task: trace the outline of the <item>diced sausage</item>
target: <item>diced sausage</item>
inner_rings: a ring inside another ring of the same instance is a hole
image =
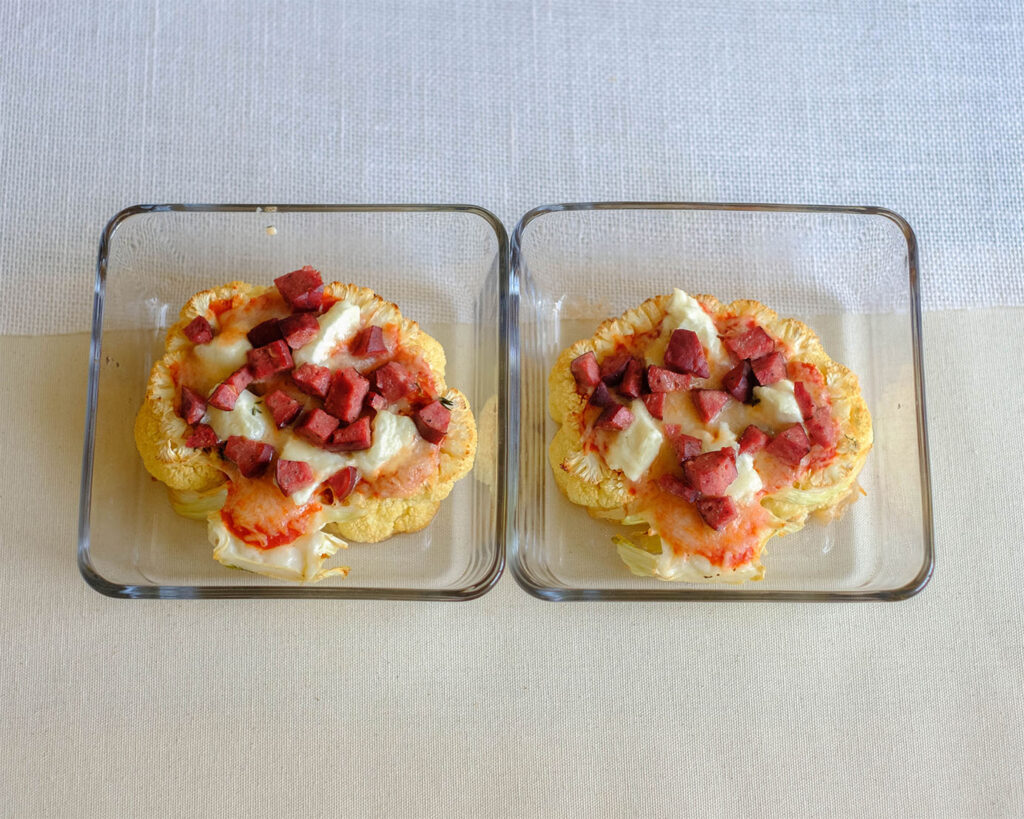
[[[295,430],[296,434],[313,444],[323,447],[340,423],[339,419],[318,408],[316,408],[306,414]]]
[[[324,481],[324,486],[331,490],[333,496],[334,502],[340,502],[346,499],[354,489],[359,480],[357,471],[354,466],[348,466],[333,475]]]
[[[369,381],[351,366],[332,375],[331,382],[324,404],[326,410],[337,418],[343,423],[352,423],[359,417],[364,400],[369,390]]]
[[[305,266],[299,270],[294,271],[276,278],[274,282],[286,302],[296,311],[315,311],[321,307],[323,298],[323,283],[320,272],[309,266]]]
[[[376,325],[371,325],[360,331],[353,340],[350,348],[353,355],[360,357],[377,356],[388,352],[384,339],[382,328]]]
[[[295,313],[280,320],[279,325],[281,336],[292,350],[297,350],[304,346],[315,338],[321,329],[316,317],[308,313]]]
[[[672,333],[665,355],[665,366],[669,369],[679,373],[690,373],[702,378],[708,378],[710,372],[703,348],[699,338],[695,332],[685,329],[676,329]]]
[[[775,351],[751,360],[751,366],[755,378],[760,386],[768,386],[786,378],[786,362],[782,353]]]
[[[615,400],[607,386],[602,382],[599,381],[591,395],[589,401],[591,405],[599,407],[605,407],[611,405]]]
[[[634,417],[631,411],[626,407],[620,404],[616,403],[605,408],[594,424],[595,429],[620,430],[625,429],[633,423]]]
[[[702,443],[700,439],[683,433],[681,426],[674,424],[664,424],[665,435],[673,447],[678,461],[681,462],[701,454],[702,450]]]
[[[751,400],[754,383],[754,378],[750,362],[744,359],[723,377],[723,386],[728,393],[741,403],[747,403]]]
[[[659,477],[657,484],[661,490],[670,494],[683,498],[691,503],[696,501],[698,497],[698,492],[683,479],[670,473],[666,473]]]
[[[303,405],[281,390],[275,390],[264,396],[264,403],[270,412],[275,424],[279,430],[296,419]]]
[[[647,393],[642,396],[642,400],[648,412],[651,416],[660,420],[663,419],[664,408],[666,393],[660,392],[655,393]]]
[[[837,439],[837,429],[828,407],[821,407],[814,410],[811,416],[805,423],[807,432],[812,443],[823,447],[827,449],[833,446]]]
[[[191,430],[185,442],[188,447],[199,449],[210,448],[216,446],[218,442],[218,438],[216,433],[210,425],[203,423],[197,423]]]
[[[619,353],[608,357],[600,364],[600,379],[609,386],[615,386],[620,383],[625,373],[627,367],[632,357],[627,353]]]
[[[392,361],[385,364],[371,373],[371,378],[375,389],[390,403],[397,401],[406,396],[415,387],[415,381],[411,372],[400,363]]]
[[[443,405],[440,400],[435,400],[415,412],[413,418],[420,435],[429,443],[438,444],[442,441],[447,431],[451,417],[451,411]]]
[[[730,446],[726,448],[698,455],[687,460],[683,464],[684,475],[688,483],[703,495],[710,496],[722,495],[737,476],[735,452]]]
[[[755,454],[765,448],[771,437],[758,427],[754,425],[748,425],[738,440],[740,454]]]
[[[262,347],[282,338],[282,334],[280,326],[280,320],[276,318],[272,318],[258,324],[247,332],[247,338],[254,349],[255,348]]]
[[[210,342],[214,335],[212,327],[206,318],[202,316],[198,316],[183,328],[183,332],[186,337],[195,344],[204,344]]]
[[[262,381],[278,373],[286,371],[292,368],[294,364],[288,344],[281,338],[266,345],[247,351],[248,367],[255,381]]]
[[[186,386],[182,386],[180,398],[180,414],[187,424],[191,425],[195,424],[201,420],[206,411],[206,401],[203,396]]]
[[[570,370],[578,387],[585,389],[597,386],[600,381],[600,367],[593,351],[589,351],[571,360]]]
[[[338,452],[343,451],[356,451],[369,449],[372,443],[372,432],[369,416],[363,416],[354,422],[340,427],[333,433],[326,447],[330,451]]]
[[[697,510],[707,525],[716,530],[720,530],[736,517],[738,513],[733,498],[726,496],[721,497],[702,497],[696,502]]]
[[[628,362],[619,387],[619,391],[622,396],[632,399],[638,398],[640,396],[643,384],[643,377],[644,371],[643,366],[639,359],[631,357]]]
[[[247,366],[238,369],[213,390],[208,399],[208,405],[226,411],[231,411],[236,403],[241,392],[254,380]]]
[[[290,373],[292,380],[303,393],[316,397],[322,398],[326,397],[331,381],[331,371],[326,367],[308,363],[304,363]]]
[[[775,349],[775,343],[767,333],[759,326],[755,327],[739,335],[724,338],[722,343],[739,359],[754,359],[766,355]]]
[[[802,416],[805,420],[810,418],[814,411],[814,402],[803,381],[798,381],[794,383],[794,395],[801,412]]]
[[[279,459],[275,465],[275,478],[278,485],[284,495],[288,496],[312,483],[315,477],[310,464],[304,461],[294,461]]]
[[[707,423],[713,420],[723,408],[729,399],[729,394],[721,390],[693,389],[690,392],[691,398],[702,420]]]
[[[679,373],[650,364],[647,369],[647,381],[650,391],[654,393],[667,393],[691,388],[692,378],[689,374]]]
[[[243,476],[249,478],[256,477],[262,474],[270,463],[276,450],[269,444],[239,436],[229,436],[224,448],[225,457],[235,463]]]
[[[364,403],[367,408],[375,413],[387,408],[388,403],[384,397],[375,391],[369,391],[366,396]]]
[[[799,465],[802,459],[810,450],[810,443],[803,427],[798,423],[793,425],[778,433],[766,447],[766,451],[785,463],[795,466]]]

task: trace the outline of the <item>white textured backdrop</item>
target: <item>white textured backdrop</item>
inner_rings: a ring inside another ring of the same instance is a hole
[[[0,369],[6,413],[0,428],[0,813],[13,816],[316,815],[1022,815],[1024,595],[1011,567],[1020,565],[1020,440],[1005,440],[1006,420],[1024,414],[1019,379],[1024,290],[1024,9],[1018,2],[644,2],[204,3],[0,0]],[[528,207],[549,201],[622,198],[885,204],[910,219],[922,246],[936,505],[938,574],[920,597],[894,605],[551,605],[528,598],[508,577],[480,601],[459,605],[300,602],[116,602],[88,590],[72,564],[87,346],[81,337],[21,340],[10,336],[86,329],[97,240],[106,218],[128,203],[164,201],[392,202],[461,200],[493,209],[509,228]]]
[[[48,281],[42,298],[34,285],[8,292],[0,312],[0,330],[11,334],[85,330],[97,238],[105,220],[124,205],[160,201],[393,202],[468,202],[490,208],[510,227],[527,208],[552,201],[626,198],[879,204],[901,212],[917,230],[924,254],[927,308],[1024,303],[1024,280],[1018,269],[1024,246],[1024,5],[1016,2],[680,2],[676,0],[560,2],[203,3],[5,0],[0,27],[0,256],[5,270]]]

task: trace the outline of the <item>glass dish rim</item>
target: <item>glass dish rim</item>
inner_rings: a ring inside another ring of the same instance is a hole
[[[935,566],[933,511],[924,378],[918,247],[916,236],[908,221],[891,209],[875,206],[768,203],[661,201],[596,201],[555,203],[533,207],[519,219],[510,236],[510,314],[515,317],[510,323],[517,355],[509,375],[517,406],[519,399],[519,303],[524,231],[536,219],[559,212],[609,210],[690,210],[776,213],[804,213],[879,216],[890,220],[899,228],[907,244],[909,304],[914,372],[924,548],[923,562],[916,576],[901,586],[873,591],[761,591],[741,592],[735,589],[709,586],[683,588],[675,587],[644,589],[595,589],[555,587],[533,582],[521,562],[518,523],[518,482],[513,497],[512,524],[515,530],[507,542],[510,552],[506,558],[510,573],[522,589],[538,599],[553,602],[815,602],[897,601],[907,599],[921,592],[932,578]]]
[[[109,219],[101,233],[95,272],[77,535],[77,562],[80,574],[89,586],[105,596],[126,599],[221,599],[266,598],[365,600],[465,601],[480,597],[494,587],[504,572],[507,541],[512,524],[507,475],[518,472],[518,448],[498,447],[495,535],[495,550],[482,579],[458,589],[375,588],[352,586],[324,587],[300,585],[236,586],[121,584],[107,580],[92,566],[90,550],[90,524],[99,368],[107,268],[111,240],[120,224],[137,215],[165,212],[206,213],[256,212],[281,213],[461,213],[479,216],[491,227],[497,239],[499,351],[509,347],[508,315],[502,307],[507,301],[510,282],[507,230],[492,212],[472,204],[383,204],[163,203],[132,205],[121,210]],[[498,355],[498,426],[506,435],[517,422],[518,409],[509,404],[509,355]]]

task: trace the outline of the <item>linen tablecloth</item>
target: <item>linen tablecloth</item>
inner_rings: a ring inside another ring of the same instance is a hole
[[[7,815],[447,815],[1019,815],[1024,812],[1024,595],[1019,577],[1024,516],[1020,499],[1024,277],[1024,13],[1017,3],[652,2],[122,3],[5,2],[0,20],[0,378],[3,384],[0,599],[4,659],[0,664],[0,813]],[[74,564],[88,326],[97,240],[106,218],[135,202],[471,202],[493,210],[509,229],[527,208],[546,202],[602,199],[812,202],[885,205],[912,223],[921,245],[937,555],[936,575],[921,595],[897,604],[557,605],[535,601],[506,576],[490,594],[466,604],[263,601],[113,601],[87,588]]]

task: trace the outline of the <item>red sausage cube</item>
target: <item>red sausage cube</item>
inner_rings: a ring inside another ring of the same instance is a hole
[[[664,407],[666,394],[661,392],[643,394],[642,398],[643,402],[649,414],[653,417],[660,420],[663,419]]]
[[[756,326],[750,330],[737,336],[724,338],[722,343],[739,359],[753,359],[766,355],[775,349],[775,343],[760,326]]]
[[[700,439],[683,433],[681,426],[674,424],[664,424],[665,435],[673,446],[677,459],[681,462],[701,454],[702,450],[702,443]]]
[[[276,426],[279,430],[296,419],[303,405],[281,390],[275,390],[265,395],[264,402],[272,416]]]
[[[738,513],[733,498],[726,497],[703,497],[696,502],[697,510],[707,525],[716,530],[722,530]]]
[[[252,374],[246,366],[237,370],[215,388],[208,399],[208,405],[226,411],[232,410],[240,394],[253,380]]]
[[[597,386],[600,382],[600,369],[594,351],[589,351],[573,359],[570,365],[571,372],[578,387],[586,389]]]
[[[180,414],[187,424],[192,425],[200,421],[206,411],[206,400],[198,393],[186,386],[182,386],[180,400]]]
[[[686,374],[679,373],[651,364],[647,369],[647,383],[652,393],[666,393],[690,388],[692,377]]]
[[[340,423],[339,419],[316,407],[305,416],[295,430],[299,436],[316,445],[323,447],[330,437],[338,427]]]
[[[793,466],[798,466],[802,459],[810,450],[810,443],[803,427],[799,424],[794,424],[775,436],[771,442],[766,446],[765,451],[782,461]]]
[[[352,423],[358,418],[362,409],[363,402],[369,390],[369,381],[353,368],[349,367],[333,374],[328,392],[324,403],[325,409],[344,423]]]
[[[378,393],[373,391],[369,391],[364,402],[366,407],[375,413],[380,411],[386,408],[388,404],[385,398]]]
[[[767,386],[785,378],[787,374],[785,357],[778,351],[751,360],[751,367],[755,378],[759,385]]]
[[[371,325],[360,331],[353,340],[350,348],[353,355],[361,357],[377,356],[388,352],[384,339],[382,328],[376,325]]]
[[[758,427],[754,425],[749,425],[743,432],[738,441],[740,454],[755,454],[765,448],[771,437]]]
[[[620,394],[627,398],[634,399],[640,396],[643,384],[643,379],[644,371],[642,363],[636,357],[631,357],[628,362],[619,387]]]
[[[624,406],[616,403],[605,408],[600,415],[594,425],[595,429],[621,430],[630,426],[634,422],[634,417],[631,411]]]
[[[828,407],[821,407],[814,410],[811,416],[806,422],[806,430],[812,443],[828,449],[837,441],[837,430]]]
[[[449,426],[451,415],[450,411],[438,399],[414,412],[413,419],[420,434],[428,443],[439,444],[443,439]]]
[[[205,344],[212,340],[214,335],[212,327],[206,318],[202,316],[198,316],[182,329],[184,334],[190,341],[196,344]]]
[[[247,367],[242,367],[235,371],[223,382],[239,395],[254,379],[252,372]]]
[[[390,403],[397,401],[406,396],[415,386],[414,378],[407,368],[397,362],[391,361],[376,370],[371,374],[375,389]]]
[[[284,495],[288,496],[312,483],[315,477],[312,469],[306,461],[294,461],[279,459],[275,465],[275,478],[278,485]]]
[[[627,367],[632,357],[627,353],[619,353],[608,357],[600,364],[600,377],[603,382],[609,386],[614,386],[620,383],[625,373]]]
[[[190,432],[185,442],[188,447],[197,449],[210,448],[216,446],[218,442],[217,436],[214,430],[209,425],[202,423],[198,423]]]
[[[683,329],[675,329],[672,334],[665,355],[665,367],[679,373],[691,373],[699,377],[706,378],[710,375],[708,364],[699,338],[694,331]]]
[[[721,390],[691,389],[690,396],[703,422],[708,423],[715,418],[729,400],[729,394]]]
[[[272,318],[258,324],[247,332],[247,339],[254,348],[262,347],[282,338],[279,319]]]
[[[696,501],[698,497],[698,492],[683,479],[675,475],[665,473],[658,480],[658,485],[661,490],[670,494],[683,498],[691,503]]]
[[[357,471],[354,466],[348,466],[333,475],[324,481],[324,486],[331,490],[335,502],[340,502],[346,499],[354,489],[359,480]]]
[[[322,398],[326,397],[331,381],[331,372],[328,368],[306,362],[291,372],[291,379],[303,393],[316,397]]]
[[[372,433],[369,416],[362,416],[353,423],[340,427],[333,433],[326,448],[333,452],[346,451],[355,451],[369,449],[372,443]]]
[[[286,302],[296,311],[314,311],[321,307],[323,299],[323,283],[320,272],[309,266],[305,266],[299,270],[294,271],[276,278],[274,282]]]
[[[589,402],[591,405],[603,408],[612,404],[615,400],[607,386],[602,382],[599,381],[590,397]]]
[[[735,452],[730,446],[722,449],[702,454],[686,460],[683,465],[686,481],[703,495],[710,496],[722,495],[738,475],[735,460]]]
[[[263,380],[281,372],[291,369],[294,364],[288,344],[281,338],[264,346],[247,351],[248,366],[255,380]]]
[[[743,360],[723,377],[723,386],[728,393],[741,403],[748,403],[751,399],[754,380],[751,364],[748,360]]]
[[[225,444],[224,451],[225,457],[235,463],[244,477],[250,478],[259,476],[264,472],[271,461],[275,451],[272,445],[238,436],[230,436]]]
[[[297,350],[314,339],[320,330],[320,325],[316,318],[308,313],[296,313],[280,320],[279,326],[281,336],[292,350]]]
[[[814,411],[814,402],[803,381],[796,381],[794,384],[794,395],[801,412],[803,419],[807,420],[811,417]]]

